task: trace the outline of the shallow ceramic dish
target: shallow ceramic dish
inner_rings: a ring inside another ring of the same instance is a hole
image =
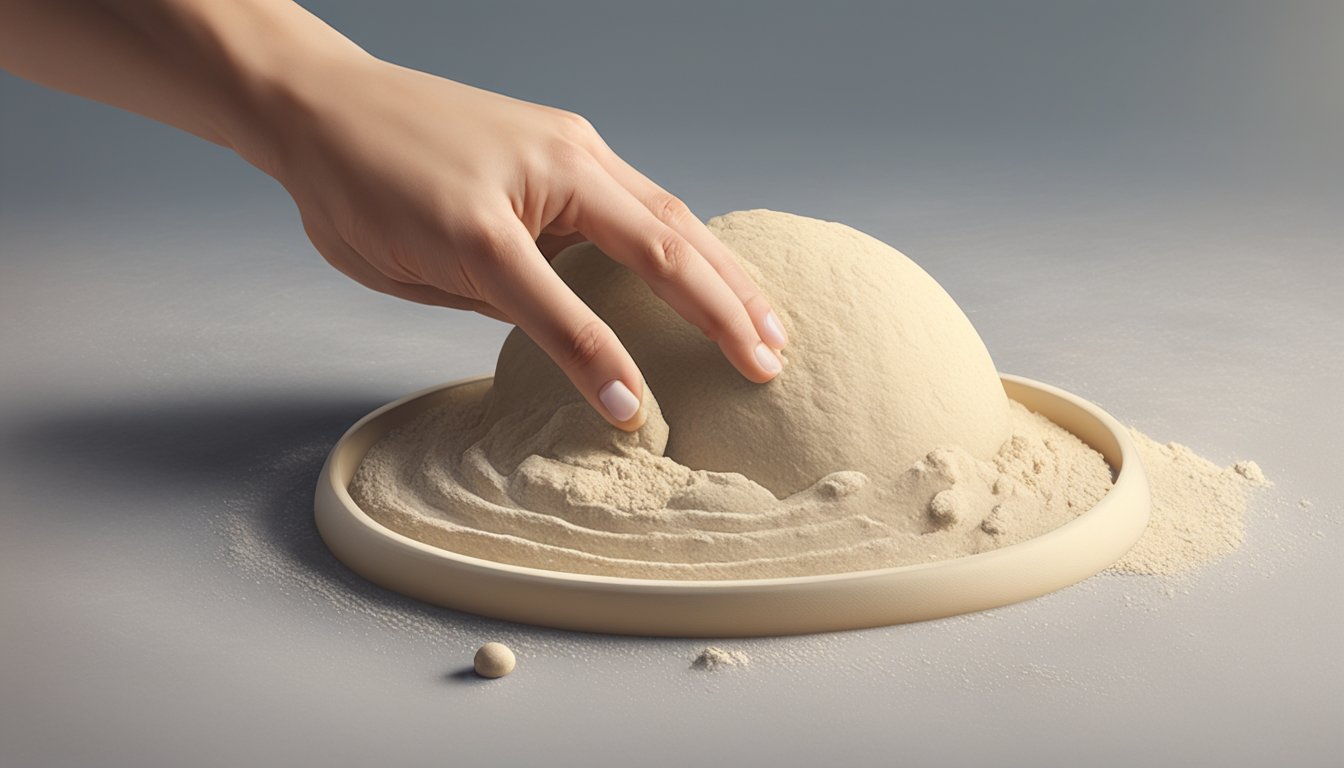
[[[480,377],[450,383],[412,394],[375,410],[354,424],[334,446],[321,472],[315,498],[316,525],[325,542],[343,563],[376,584],[427,602],[495,618],[581,631],[662,636],[716,637],[795,634],[859,628],[930,619],[996,607],[1036,597],[1086,579],[1116,561],[1137,541],[1148,521],[1151,502],[1147,479],[1128,431],[1101,408],[1068,392],[1023,377],[1001,376],[1008,396],[1062,426],[1101,453],[1115,472],[1115,485],[1095,507],[1044,535],[996,550],[938,562],[817,576],[729,580],[654,580],[565,573],[483,560],[427,545],[382,526],[362,511],[348,493],[348,485],[368,449],[388,432],[443,401],[447,390],[480,381]]]

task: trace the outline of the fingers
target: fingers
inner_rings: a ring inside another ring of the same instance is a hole
[[[756,284],[740,265],[731,251],[677,198],[669,193],[632,166],[603,143],[596,151],[599,161],[608,172],[652,213],[679,233],[711,264],[746,308],[761,339],[774,349],[779,350],[786,346],[788,339],[780,320]]]
[[[509,315],[528,336],[550,356],[599,414],[616,427],[632,432],[644,424],[646,413],[642,406],[644,381],[635,363],[614,333],[562,280],[541,255],[524,225],[516,219],[509,219],[489,247],[492,253],[492,272],[479,281],[486,299]]]
[[[721,275],[692,243],[675,229],[657,218],[609,174],[597,172],[582,180],[575,193],[575,226],[610,256],[638,273],[659,297],[718,344],[730,362],[748,379],[761,384],[770,380],[782,370],[782,361],[764,341],[745,306]]]

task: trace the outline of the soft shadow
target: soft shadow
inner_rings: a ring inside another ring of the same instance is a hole
[[[329,447],[353,422],[386,400],[378,397],[307,397],[298,393],[261,393],[231,398],[77,405],[23,421],[0,437],[6,453],[32,473],[71,480],[72,475],[87,483],[110,482],[119,486],[196,486],[248,480],[248,473],[286,467],[296,457],[324,446]]]
[[[482,677],[475,672],[474,666],[467,666],[446,672],[441,676],[444,681],[456,684],[467,684],[472,685],[489,683],[491,680]]]
[[[56,413],[36,414],[0,435],[0,460],[14,462],[28,479],[57,488],[74,484],[77,501],[61,504],[60,514],[105,518],[109,515],[142,516],[146,508],[229,519],[255,532],[265,544],[264,557],[280,561],[277,573],[314,580],[333,603],[368,602],[382,612],[450,624],[492,640],[525,629],[531,637],[587,636],[599,644],[620,642],[616,637],[548,629],[481,617],[416,601],[372,584],[340,563],[321,540],[313,520],[313,491],[328,450],[351,424],[395,395],[320,395],[269,392],[218,398],[136,401],[67,407]],[[173,504],[142,504],[146,494],[172,499]],[[476,678],[469,666],[460,679]],[[83,498],[91,493],[96,488],[96,500]]]

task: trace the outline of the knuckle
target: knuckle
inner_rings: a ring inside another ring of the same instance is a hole
[[[667,192],[661,192],[652,198],[649,203],[649,208],[658,219],[671,226],[677,226],[688,220],[692,215],[688,206],[679,198]]]
[[[741,291],[739,297],[744,307],[751,311],[757,308],[768,309],[768,304],[763,293],[759,289],[754,282],[747,282],[746,286]]]
[[[669,229],[656,235],[648,244],[646,262],[649,273],[654,278],[661,281],[675,281],[683,276],[692,259],[692,254],[689,244],[677,234]]]
[[[593,318],[570,334],[566,342],[564,357],[567,367],[574,369],[585,369],[595,361],[607,346],[611,337],[610,331],[602,321]]]
[[[564,110],[557,110],[556,117],[560,132],[565,138],[578,143],[586,143],[597,137],[597,131],[589,120],[580,114]]]
[[[763,294],[752,284],[748,284],[747,286],[735,287],[730,284],[730,288],[733,288],[735,293],[746,312],[749,321],[751,321],[751,317],[756,314],[758,307],[762,306],[765,300]],[[754,330],[754,321],[752,326]]]

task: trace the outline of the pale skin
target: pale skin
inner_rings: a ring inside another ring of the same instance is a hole
[[[576,114],[503,96],[375,58],[290,0],[0,0],[0,67],[41,84],[133,111],[225,146],[281,183],[294,199],[313,246],[337,269],[371,289],[420,303],[470,310],[517,325],[549,354],[598,413],[619,429],[635,430],[644,422],[644,378],[618,338],[552,271],[548,260],[567,245],[586,239],[645,279],[654,293],[718,344],[726,358],[749,380],[763,384],[779,374],[787,336],[770,304],[732,255],[681,202],[615,154],[586,120]]]

